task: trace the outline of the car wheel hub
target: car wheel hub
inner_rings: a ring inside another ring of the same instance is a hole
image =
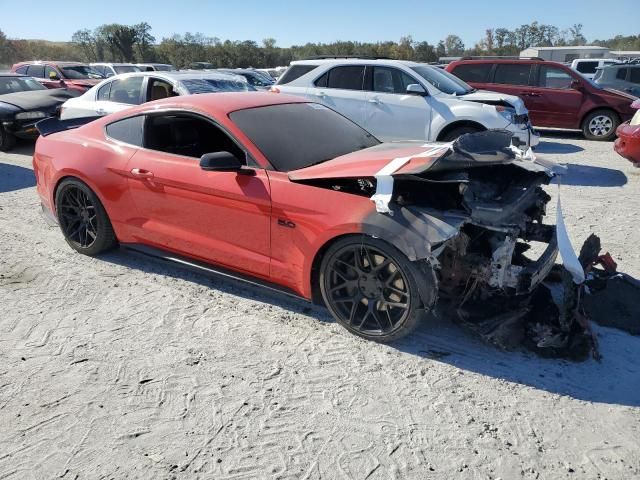
[[[593,118],[590,122],[588,127],[591,134],[595,136],[604,136],[608,134],[611,130],[613,126],[613,122],[611,118],[607,116],[601,115]]]

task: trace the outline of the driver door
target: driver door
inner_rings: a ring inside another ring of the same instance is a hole
[[[236,172],[206,171],[199,168],[200,155],[217,151],[229,151],[238,157],[247,158],[245,152],[219,127],[207,119],[187,113],[165,113],[146,117],[144,148],[137,151],[127,166],[129,188],[138,216],[134,227],[140,240],[185,255],[240,271],[268,278],[270,262],[270,221],[271,209],[270,186],[266,172],[258,167],[247,170],[246,174]]]

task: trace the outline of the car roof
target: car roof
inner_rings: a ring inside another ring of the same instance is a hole
[[[388,65],[396,65],[415,66],[422,65],[433,66],[426,63],[416,62],[404,60],[386,59],[382,59],[352,58],[346,57],[344,58],[318,59],[300,60],[292,61],[290,65],[296,65],[300,64],[305,65],[340,65],[345,64],[356,65],[360,64],[367,65],[375,64]]]
[[[33,61],[25,61],[17,63],[16,65],[45,65],[47,64],[57,66],[66,66],[85,65],[83,66],[89,65],[88,63],[71,61],[61,61],[39,60],[35,60]]]
[[[273,105],[297,103],[313,103],[301,97],[271,92],[219,92],[193,95],[177,96],[151,102],[126,110],[127,114],[142,112],[148,112],[150,108],[159,110],[172,109],[199,110],[222,117],[226,117],[232,112],[245,109],[263,107]]]
[[[137,77],[152,76],[165,79],[171,81],[171,80],[175,81],[199,79],[237,80],[242,82],[246,81],[243,77],[229,73],[214,71],[190,70],[186,71],[154,71],[134,72],[126,73],[111,77],[106,80],[111,81],[115,79],[120,79],[132,77]]]
[[[93,62],[89,64],[90,66],[97,65],[102,66],[100,65],[111,66],[137,66],[136,64],[124,62],[120,63],[121,62]]]

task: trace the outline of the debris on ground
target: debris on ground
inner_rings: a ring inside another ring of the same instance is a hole
[[[544,357],[564,358],[576,361],[586,360],[591,355],[596,361],[600,359],[597,337],[591,328],[590,321],[606,326],[622,329],[635,335],[640,335],[640,282],[630,276],[617,272],[617,264],[609,253],[601,254],[601,243],[598,236],[591,234],[583,244],[578,259],[586,274],[586,282],[576,285],[571,274],[562,265],[557,265],[547,278],[544,284],[538,286],[531,294],[518,297],[498,296],[484,299],[482,293],[469,295],[455,307],[456,316],[462,324],[499,348],[510,350],[523,346]],[[553,291],[559,292],[554,300]]]

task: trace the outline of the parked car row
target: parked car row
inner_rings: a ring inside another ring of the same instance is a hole
[[[580,129],[589,140],[612,140],[636,111],[630,105],[634,97],[626,92],[602,87],[565,65],[540,59],[486,58],[468,58],[448,64],[444,70],[435,66],[413,62],[370,58],[328,57],[293,62],[275,85],[269,73],[253,69],[213,69],[211,63],[195,62],[190,70],[180,72],[168,71],[174,67],[163,64],[140,64],[96,63],[87,65],[70,62],[23,62],[12,67],[18,73],[30,74],[48,88],[63,88],[83,94],[77,98],[69,98],[60,110],[62,119],[102,116],[144,103],[172,96],[221,91],[267,90],[300,95],[330,107],[365,128],[384,141],[418,140],[435,141],[451,141],[463,134],[495,129],[506,129],[523,145],[535,147],[540,138],[533,128]],[[618,78],[634,79],[640,65],[620,63],[604,66],[608,61],[596,60],[596,80],[607,79],[606,73],[615,71]],[[594,66],[580,60],[574,67],[584,70]]]

